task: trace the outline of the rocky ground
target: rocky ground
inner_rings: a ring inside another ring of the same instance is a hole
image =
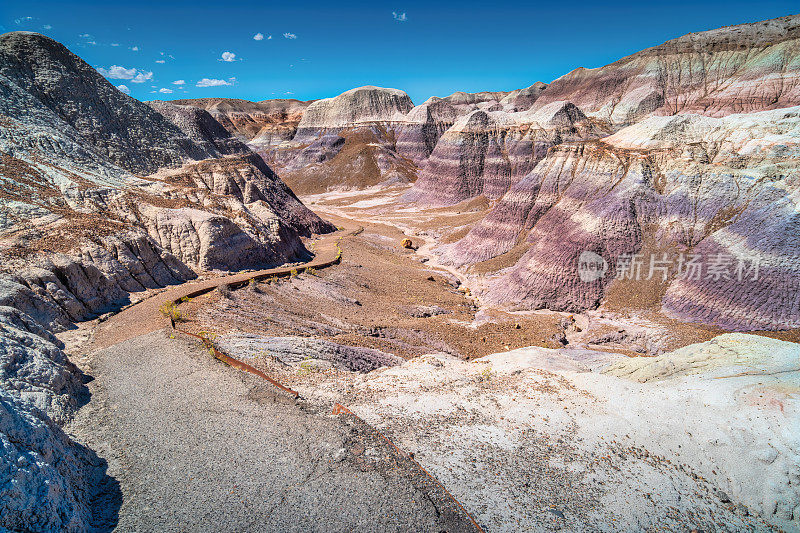
[[[415,455],[415,459],[437,476],[489,531],[550,530],[590,531],[649,530],[687,531],[797,530],[797,469],[800,459],[797,435],[798,345],[746,335],[730,335],[659,357],[631,359],[626,356],[585,350],[526,348],[465,362],[443,354],[418,357],[401,365],[364,374],[280,365],[263,358],[262,365],[311,401],[326,405],[340,401]],[[737,372],[748,366],[768,369],[755,373]],[[721,352],[733,357],[717,359]]]
[[[66,429],[79,441],[91,447],[109,462],[108,473],[118,482],[116,529],[122,531],[158,530],[163,531],[240,531],[251,528],[288,531],[341,531],[364,530],[401,531],[474,531],[474,525],[427,476],[355,419],[310,411],[277,393],[264,381],[226,366],[210,357],[200,345],[187,337],[161,332],[151,333],[93,354],[84,370],[97,378],[88,386],[93,400]]]
[[[222,294],[218,291],[190,302],[185,308],[190,319],[187,327],[222,335],[233,331],[278,336],[292,335],[309,336],[342,344],[376,349],[407,358],[432,352],[443,352],[464,358],[473,358],[507,348],[533,345],[556,347],[563,332],[558,315],[541,315],[521,316],[514,320],[476,322],[477,306],[461,289],[459,280],[448,271],[429,267],[412,251],[401,248],[402,233],[388,226],[367,225],[361,234],[343,239],[342,245],[347,251],[338,267],[260,283],[245,289]]]

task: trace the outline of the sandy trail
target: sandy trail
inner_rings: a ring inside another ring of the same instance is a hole
[[[164,327],[164,320],[159,317],[159,309],[165,302],[174,301],[199,291],[215,288],[221,285],[246,281],[255,277],[264,277],[276,275],[285,275],[298,268],[323,268],[335,262],[338,253],[337,246],[338,241],[357,232],[359,227],[351,225],[342,230],[322,236],[314,243],[315,257],[310,261],[299,266],[285,266],[250,272],[244,272],[233,275],[185,283],[160,292],[113,315],[106,321],[100,323],[94,331],[90,350],[104,349],[137,336],[156,331]]]

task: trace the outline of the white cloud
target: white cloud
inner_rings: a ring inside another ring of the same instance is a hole
[[[174,85],[183,85],[185,84],[185,80],[181,79],[180,80],[176,80],[171,83]]]
[[[166,88],[161,88],[160,90],[159,88],[159,93],[168,94],[174,93],[173,92],[173,90]]]
[[[146,81],[151,80],[153,76],[153,72],[151,71],[143,72],[145,71],[139,71],[136,75],[131,81],[134,83],[143,83]]]
[[[111,43],[110,46],[114,47],[118,47],[120,46],[119,43]]]
[[[27,23],[35,19],[31,16],[25,16],[14,20],[15,24],[20,25]]]
[[[52,25],[48,24],[44,24],[46,25],[43,25],[43,29],[48,30],[52,29]]]
[[[84,34],[80,34],[79,37],[89,39],[87,38],[91,38],[91,35],[87,33],[82,33]]]
[[[259,41],[264,40],[264,36],[262,33],[258,32],[253,37],[254,40]]]
[[[232,83],[221,79],[213,79],[203,78],[197,82],[196,87],[208,87],[227,86],[232,85]]]
[[[123,93],[129,95],[130,95],[131,91],[130,90],[126,85],[122,84],[118,86],[117,85],[117,89]]]
[[[394,12],[392,12],[393,18],[398,21],[400,22],[404,22],[407,20],[407,16],[405,12],[400,13]]]
[[[111,79],[118,79],[129,80],[133,83],[142,83],[153,78],[153,73],[150,71],[140,71],[135,68],[127,68],[117,65],[113,65],[107,69],[100,67],[96,70],[102,75]]]
[[[156,60],[155,63],[159,64],[163,64],[167,61],[163,60]]]
[[[95,41],[87,41],[87,44],[92,45],[97,45],[97,42]]]
[[[101,67],[97,69],[100,74],[108,78],[115,79],[133,79],[137,73],[137,69],[133,68],[127,70],[125,67],[114,65],[107,69]]]
[[[129,47],[129,50],[136,52],[140,51],[138,46],[132,46],[134,47]]]
[[[297,39],[297,35],[292,33],[287,33],[289,32],[283,34],[283,36],[287,39]]]
[[[220,61],[228,62],[232,62],[237,60],[236,58],[236,54],[228,51],[224,51],[221,55]]]
[[[272,39],[272,35],[268,35],[267,38],[267,40],[271,40]]]

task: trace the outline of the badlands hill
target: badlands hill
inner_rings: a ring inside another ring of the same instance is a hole
[[[798,211],[797,148],[800,75],[799,16],[687,35],[598,69],[575,71],[544,88],[527,112],[476,111],[444,132],[405,199],[428,205],[451,205],[481,195],[500,201],[461,241],[439,248],[445,259],[461,267],[489,261],[505,270],[487,282],[484,301],[526,309],[544,308],[573,311],[595,308],[606,300],[615,283],[630,295],[649,293],[647,298],[629,297],[626,305],[655,309],[671,317],[738,330],[800,328]],[[578,262],[584,252],[594,254],[605,268],[603,276],[584,282]],[[650,259],[662,260],[657,286],[626,280],[649,275]],[[704,264],[689,275],[682,266],[691,256]]]
[[[652,113],[663,115],[694,113],[717,117],[732,114],[787,107],[798,104],[800,96],[800,16],[796,15],[754,23],[726,27],[703,32],[689,34],[634,54],[609,65],[595,69],[579,68],[554,81],[543,93],[538,105],[544,105],[557,101],[570,101],[587,113],[604,119],[616,125],[629,125]]]
[[[0,211],[4,267],[11,270],[14,258],[25,259],[26,264],[40,264],[42,271],[14,271],[16,277],[34,284],[70,264],[94,263],[108,284],[123,289],[90,298],[76,306],[94,313],[132,289],[185,278],[190,270],[233,269],[278,263],[306,254],[298,237],[332,228],[304,207],[261,158],[232,136],[204,110],[157,102],[149,106],[123,94],[62,45],[38,34],[13,33],[0,36],[0,75],[4,92],[0,107],[4,122],[0,140],[4,202]],[[135,280],[133,269],[141,269],[139,248],[171,264],[158,282],[151,279]],[[66,295],[93,288],[67,287]],[[69,236],[63,239],[50,238],[54,232]]]
[[[486,299],[522,307],[576,311],[597,307],[616,278],[646,281],[652,256],[670,269],[655,271],[663,283],[658,289],[663,299],[638,304],[659,307],[670,316],[739,330],[800,328],[798,273],[800,253],[798,206],[800,190],[797,177],[800,107],[719,118],[695,116],[653,117],[601,140],[565,144],[551,149],[547,156],[503,197],[490,213],[461,240],[446,249],[445,256],[457,264],[474,264],[520,248],[528,250],[496,280],[491,282]],[[605,259],[608,271],[597,279],[583,280],[579,268],[579,257],[589,251]],[[702,271],[678,273],[682,256],[703,264]],[[642,288],[632,284],[626,289],[635,293]]]
[[[97,491],[105,490],[102,464],[93,453],[71,441],[58,426],[71,418],[86,392],[81,377],[53,333],[131,302],[131,294],[185,281],[208,269],[234,270],[282,263],[309,256],[299,237],[334,229],[306,208],[257,154],[227,132],[206,110],[155,101],[149,106],[121,93],[93,69],[59,43],[36,33],[15,32],[0,36],[0,336],[0,445],[3,449],[0,481],[1,529],[86,531],[103,519],[91,509]]]

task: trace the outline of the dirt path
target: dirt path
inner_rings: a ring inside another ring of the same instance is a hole
[[[67,429],[76,439],[92,448],[109,463],[109,474],[119,481],[123,500],[118,519],[119,531],[459,531],[475,531],[465,515],[459,512],[407,461],[397,455],[363,426],[345,416],[314,413],[276,394],[265,381],[221,364],[188,338],[159,331],[129,339],[92,355],[90,372],[96,378],[89,386],[93,397]]]
[[[196,293],[211,290],[224,284],[234,284],[244,282],[252,278],[260,278],[272,276],[287,275],[293,270],[313,268],[323,268],[336,262],[339,253],[337,245],[340,240],[357,233],[360,229],[358,226],[350,225],[339,231],[323,236],[313,244],[315,256],[311,261],[299,266],[280,267],[251,272],[244,272],[228,276],[185,283],[160,292],[113,315],[107,320],[99,324],[94,331],[90,351],[107,348],[123,341],[163,328],[165,323],[158,310],[165,302],[174,301]]]

